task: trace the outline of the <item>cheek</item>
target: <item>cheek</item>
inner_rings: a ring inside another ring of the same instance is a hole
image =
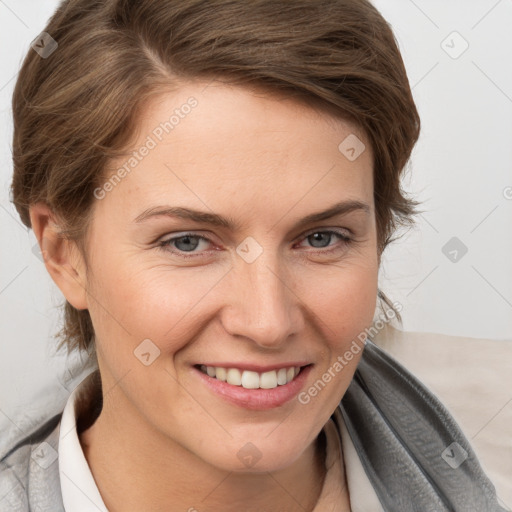
[[[342,350],[347,340],[354,338],[362,331],[372,323],[376,305],[378,286],[378,267],[376,261],[373,263],[348,266],[344,269],[340,269],[337,274],[321,281],[322,291],[314,290],[313,299],[317,303],[315,309],[328,328],[326,334],[333,347]]]
[[[206,309],[212,310],[213,306],[209,302],[210,298],[216,295],[214,291],[216,287],[222,286],[222,277],[226,271],[223,266],[212,267],[207,270],[199,268],[179,268],[164,264],[154,265],[144,260],[144,255],[139,253],[134,258],[128,257],[123,262],[122,257],[112,258],[105,254],[104,264],[94,267],[94,279],[89,283],[92,297],[90,311],[98,338],[123,340],[124,346],[131,352],[145,339],[153,340],[162,351],[173,353],[194,337],[194,327],[200,327],[199,314],[203,320]]]
[[[319,372],[319,377],[329,390],[323,397],[329,403],[328,410],[335,407],[345,392],[352,378],[362,354],[366,335],[366,329],[371,326],[374,316],[377,298],[378,282],[378,264],[374,264],[353,265],[339,272],[338,276],[326,280],[326,285],[322,294],[313,294],[318,302],[316,306],[317,313],[320,317],[325,341],[323,349],[324,355]]]
[[[323,354],[315,373],[309,384],[297,397],[302,415],[314,418],[312,433],[322,427],[340,402],[352,379],[363,352],[365,331],[372,323],[376,304],[378,268],[372,266],[363,265],[348,267],[327,281],[322,293],[314,293],[315,310],[321,321],[316,324],[322,328],[324,343],[318,352]]]

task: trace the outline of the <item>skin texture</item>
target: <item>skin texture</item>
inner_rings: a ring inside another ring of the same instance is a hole
[[[281,406],[266,410],[251,410],[229,403],[206,387],[192,366],[204,362],[233,361],[269,365],[301,360],[313,365],[302,391],[311,387],[346,351],[361,332],[371,324],[376,304],[378,265],[373,187],[373,155],[363,132],[351,124],[288,99],[276,98],[244,87],[194,82],[152,99],[141,117],[132,149],[140,148],[156,127],[193,96],[198,104],[102,199],[96,201],[87,243],[88,270],[74,243],[58,239],[52,214],[42,203],[31,207],[33,229],[47,255],[46,267],[65,297],[78,309],[89,309],[93,321],[104,396],[103,410],[94,424],[79,436],[83,449],[108,510],[177,510],[236,510],[313,510],[324,480],[323,455],[316,438],[346,391],[362,352],[354,356],[306,405],[295,398]],[[134,219],[148,208],[167,205],[187,207],[228,217],[241,223],[238,230],[161,216],[135,224]],[[300,219],[347,199],[368,203],[371,212],[356,211],[296,228]],[[352,162],[337,147],[350,134],[356,134],[367,148]],[[250,264],[235,251],[247,237],[253,237],[263,252]],[[133,352],[147,338],[161,351],[148,367]],[[262,457],[249,468],[236,455],[250,441]],[[178,239],[160,248],[157,242],[189,232],[211,239]],[[353,237],[353,242],[347,245],[335,235],[309,235],[333,229]],[[185,259],[187,243],[197,257]],[[126,160],[113,161],[111,172],[121,167]],[[342,506],[349,510],[347,491]]]

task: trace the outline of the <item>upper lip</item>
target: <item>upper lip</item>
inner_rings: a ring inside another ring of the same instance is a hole
[[[291,362],[279,363],[271,365],[260,365],[251,363],[233,362],[223,362],[217,363],[205,362],[199,363],[195,366],[201,366],[201,365],[213,367],[232,368],[236,368],[242,370],[253,371],[258,373],[262,373],[280,369],[285,368],[296,367],[300,367],[309,365],[310,363],[303,361],[293,361]]]

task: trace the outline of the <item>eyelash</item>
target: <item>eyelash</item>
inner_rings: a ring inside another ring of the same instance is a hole
[[[205,253],[193,253],[187,254],[187,252],[171,249],[170,244],[175,241],[186,237],[197,238],[208,242],[213,243],[209,238],[196,234],[192,232],[188,232],[176,237],[160,241],[158,244],[158,248],[176,255],[182,258],[186,259],[202,257]],[[301,241],[307,239],[308,237],[318,233],[334,235],[340,238],[342,247],[338,246],[325,250],[307,251],[316,254],[328,255],[338,251],[341,249],[348,246],[354,242],[354,240],[343,232],[332,230],[316,230],[306,234]]]

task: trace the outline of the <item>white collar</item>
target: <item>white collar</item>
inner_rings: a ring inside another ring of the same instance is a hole
[[[85,457],[77,434],[76,417],[77,395],[83,389],[85,382],[92,374],[88,374],[80,383],[70,395],[64,408],[60,424],[59,441],[59,470],[63,503],[66,512],[108,512],[93,477]],[[340,434],[343,450],[343,456],[352,512],[379,512],[383,510],[374,489],[363,468],[345,425],[342,421]],[[339,440],[335,434],[337,429],[331,418],[324,428],[327,438],[327,467],[331,466],[331,461],[336,460],[335,453],[339,453]],[[329,499],[328,494],[336,492],[330,484],[328,491],[325,483],[315,511]],[[344,463],[340,460],[337,464]],[[326,476],[326,482],[328,477],[329,471]],[[332,483],[332,477],[328,482]],[[335,473],[340,474],[340,470]],[[336,511],[336,508],[330,510]]]
[[[80,383],[70,395],[64,408],[60,424],[59,443],[59,470],[63,503],[66,512],[92,512],[90,511],[108,512],[97,487],[85,457],[77,434],[75,405],[78,392],[84,387],[85,381],[93,374],[89,374]]]

